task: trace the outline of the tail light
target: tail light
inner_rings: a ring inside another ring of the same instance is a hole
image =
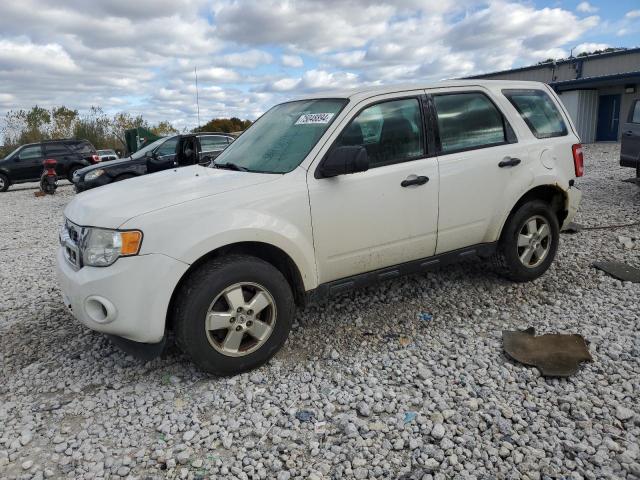
[[[584,159],[583,152],[581,143],[572,145],[572,149],[575,171],[575,177],[582,177],[584,174]]]
[[[101,161],[99,156],[97,154],[93,154],[92,157],[92,163],[99,163]]]

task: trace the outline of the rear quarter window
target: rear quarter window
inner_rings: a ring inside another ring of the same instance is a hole
[[[91,155],[97,152],[96,151],[92,144],[87,141],[83,141],[79,142],[73,142],[66,145],[72,150],[84,156]]]
[[[535,137],[541,139],[568,135],[568,131],[562,115],[553,101],[545,91],[533,89],[510,89],[501,91],[515,108],[528,126]]]

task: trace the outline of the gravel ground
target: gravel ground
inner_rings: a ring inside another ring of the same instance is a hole
[[[321,306],[310,306],[298,315],[298,321],[284,349],[265,368],[231,378],[213,378],[198,371],[176,350],[145,365],[121,352],[100,335],[78,325],[62,305],[52,266],[62,209],[74,194],[67,184],[54,197],[34,198],[32,184],[0,194],[0,478],[258,478],[262,479],[381,478],[532,478],[640,478],[640,337],[638,333],[640,284],[621,283],[590,267],[595,259],[619,259],[640,267],[640,229],[636,227],[587,231],[562,237],[558,258],[546,276],[532,283],[515,285],[499,278],[483,264],[471,263],[399,280],[333,299]],[[586,146],[587,176],[579,182],[585,195],[577,221],[588,226],[622,224],[640,220],[640,188],[620,181],[633,173],[617,165],[619,145]],[[594,359],[569,379],[543,379],[536,369],[509,361],[502,352],[501,330],[534,326],[538,332],[573,332],[585,335]]]

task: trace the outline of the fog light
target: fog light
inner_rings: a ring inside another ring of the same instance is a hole
[[[85,301],[85,311],[90,319],[95,322],[104,324],[115,320],[116,316],[116,308],[110,301],[102,297],[96,296],[90,296]]]

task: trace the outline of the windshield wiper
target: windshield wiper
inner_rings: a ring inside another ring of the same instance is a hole
[[[220,164],[213,162],[213,166],[216,168],[232,170],[245,172],[249,171],[247,168],[234,163],[229,162],[225,163],[220,163]]]

